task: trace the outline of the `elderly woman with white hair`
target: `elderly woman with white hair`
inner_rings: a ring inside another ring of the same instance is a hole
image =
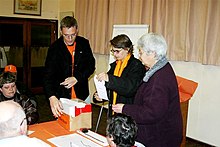
[[[138,90],[134,100],[134,104],[119,104],[113,105],[112,109],[117,113],[124,113],[131,116],[136,122],[138,127],[137,140],[143,144],[148,147],[179,147],[181,143],[182,139],[182,119],[179,98],[178,87],[176,77],[174,72],[171,66],[166,57],[167,48],[167,44],[163,36],[155,33],[144,34],[138,41],[139,56],[142,62],[148,69],[145,74],[143,81]]]

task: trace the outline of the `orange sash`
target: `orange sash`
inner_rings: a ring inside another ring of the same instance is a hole
[[[123,62],[121,60],[117,61],[117,63],[115,64],[117,64],[114,71],[114,76],[116,76],[120,77],[124,69],[127,65],[129,58],[130,60],[131,54],[128,54],[125,58]],[[117,94],[114,90],[113,92],[113,105],[117,104],[116,103]]]

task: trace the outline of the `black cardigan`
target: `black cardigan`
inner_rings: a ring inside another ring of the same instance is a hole
[[[121,77],[114,76],[114,70],[116,66],[116,62],[111,63],[110,65],[110,69],[107,73],[109,77],[109,82],[105,82],[105,85],[107,89],[109,100],[109,110],[108,114],[110,118],[112,113],[113,92],[114,91],[118,92],[117,93],[117,96],[116,103],[131,104],[133,104],[134,98],[137,90],[145,74],[146,70],[143,64],[137,59],[132,55],[129,60],[127,65],[123,71]],[[94,102],[97,102],[94,97]]]

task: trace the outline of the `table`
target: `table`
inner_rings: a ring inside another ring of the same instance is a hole
[[[34,132],[27,136],[31,137],[35,137],[42,140],[47,143],[53,147],[57,147],[56,146],[47,140],[47,139],[59,136],[67,135],[72,134],[77,132],[78,133],[77,131],[69,131],[64,128],[59,124],[57,120],[53,121],[47,122],[31,125],[28,128],[29,131],[34,131]],[[91,141],[92,141],[91,138],[85,137],[83,137],[90,140]],[[96,135],[100,136],[102,136],[98,134],[94,132]]]
[[[47,122],[31,125],[28,127],[29,132],[30,131],[35,131],[31,134],[27,136],[31,137],[35,137],[44,141],[53,147],[55,147],[55,145],[54,145],[48,141],[47,140],[47,139],[58,136],[72,134],[70,133],[74,133],[74,131],[69,131],[65,129],[60,125],[59,124],[57,121],[49,121],[51,122]]]

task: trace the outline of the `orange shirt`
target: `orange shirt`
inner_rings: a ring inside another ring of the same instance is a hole
[[[68,49],[72,57],[72,75],[73,77],[74,65],[74,58],[75,50],[76,42],[74,42],[73,46],[67,46]],[[75,89],[74,91],[74,86],[72,86],[71,92],[71,96],[72,100],[74,98],[76,98]]]

